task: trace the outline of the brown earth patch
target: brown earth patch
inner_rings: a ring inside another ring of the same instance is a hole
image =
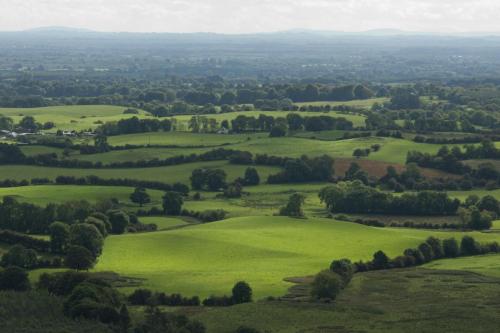
[[[344,176],[349,167],[352,162],[356,162],[361,168],[363,170],[368,173],[369,176],[373,176],[379,178],[383,177],[386,174],[387,166],[393,166],[399,174],[405,170],[405,165],[372,160],[362,159],[346,159],[336,158],[334,165],[335,171],[335,175],[340,176]],[[442,171],[434,169],[424,168],[419,168],[423,176],[427,178],[453,178],[455,179],[460,178],[459,176]]]

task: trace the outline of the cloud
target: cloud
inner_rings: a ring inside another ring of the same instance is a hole
[[[380,0],[376,1],[370,0],[145,0],[141,1],[133,0],[0,0],[0,30],[18,30],[41,26],[73,26],[105,31],[160,31],[185,32],[204,31],[234,33],[273,31],[301,28],[324,30],[360,31],[370,29],[393,28],[417,31],[440,31],[445,32],[468,31],[500,31],[500,1],[496,0]]]

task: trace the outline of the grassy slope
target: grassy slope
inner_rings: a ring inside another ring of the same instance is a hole
[[[286,277],[308,275],[328,266],[332,259],[346,257],[356,260],[369,259],[374,252],[381,249],[391,256],[399,254],[406,248],[416,245],[430,235],[436,235],[441,238],[454,236],[461,237],[460,233],[448,233],[406,229],[374,228],[326,219],[314,218],[302,220],[279,217],[245,217],[231,219],[219,222],[163,232],[108,237],[103,254],[99,260],[95,270],[107,271],[111,270],[126,275],[148,279],[145,286],[170,292],[180,292],[185,294],[206,296],[213,293],[220,294],[229,292],[229,287],[239,280],[247,280],[253,287],[257,298],[269,295],[282,295],[290,285],[282,280]],[[500,239],[499,235],[473,233],[476,238],[483,241],[487,240]]]
[[[333,304],[277,302],[262,302],[246,304],[225,308],[204,309],[192,316],[206,324],[208,333],[231,333],[240,325],[255,327],[264,332],[275,333],[352,332],[397,333],[447,332],[468,333],[474,332],[478,333],[496,331],[500,324],[500,304],[497,296],[500,279],[487,278],[464,272],[433,271],[420,268],[413,269],[382,271],[357,274],[346,289]]]
[[[6,165],[0,166],[0,177],[3,179],[15,179],[20,180],[28,178],[38,178],[43,177],[53,179],[60,175],[82,177],[80,176],[95,175],[104,178],[128,178],[144,180],[159,181],[170,183],[177,182],[182,182],[189,185],[189,180],[192,170],[199,168],[221,168],[225,170],[230,181],[243,176],[246,166],[238,165],[232,165],[225,161],[217,161],[213,162],[204,162],[162,167],[123,169],[89,169],[57,168],[20,165]],[[269,174],[276,173],[281,169],[274,167],[256,167],[262,179],[266,179]]]
[[[438,269],[451,270],[455,270],[468,271],[482,274],[490,276],[500,277],[500,255],[496,254],[494,255],[487,255],[479,257],[468,257],[435,261],[425,265],[426,268]]]

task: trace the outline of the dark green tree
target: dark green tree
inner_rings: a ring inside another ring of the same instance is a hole
[[[130,200],[135,203],[138,203],[141,208],[144,204],[152,202],[151,201],[151,199],[145,188],[139,187],[138,186],[130,196]]]
[[[324,270],[316,275],[312,283],[311,294],[314,298],[319,299],[327,298],[330,299],[335,299],[338,295],[343,285],[343,281],[341,277],[337,274],[329,270]]]
[[[90,251],[88,251],[85,247],[79,246],[70,246],[67,251],[65,259],[65,265],[71,269],[82,270],[87,270],[93,267],[95,263],[95,258]]]
[[[51,250],[56,253],[62,253],[64,252],[69,239],[70,229],[68,225],[60,222],[53,222],[49,227],[49,231],[51,246]]]
[[[168,215],[180,215],[181,211],[182,211],[183,199],[181,195],[178,192],[168,191],[164,194],[163,198],[163,202],[162,204],[164,212]]]
[[[238,304],[252,302],[252,290],[248,283],[247,283],[243,281],[240,281],[236,283],[232,289],[232,299],[234,304]]]

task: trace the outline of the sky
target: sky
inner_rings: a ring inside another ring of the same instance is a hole
[[[168,32],[197,32],[242,33],[268,32],[300,29],[346,31],[361,31],[377,29],[397,29],[409,31],[434,32],[500,32],[500,0],[0,0],[0,31],[14,31],[47,26],[62,26],[84,28],[101,31]]]

